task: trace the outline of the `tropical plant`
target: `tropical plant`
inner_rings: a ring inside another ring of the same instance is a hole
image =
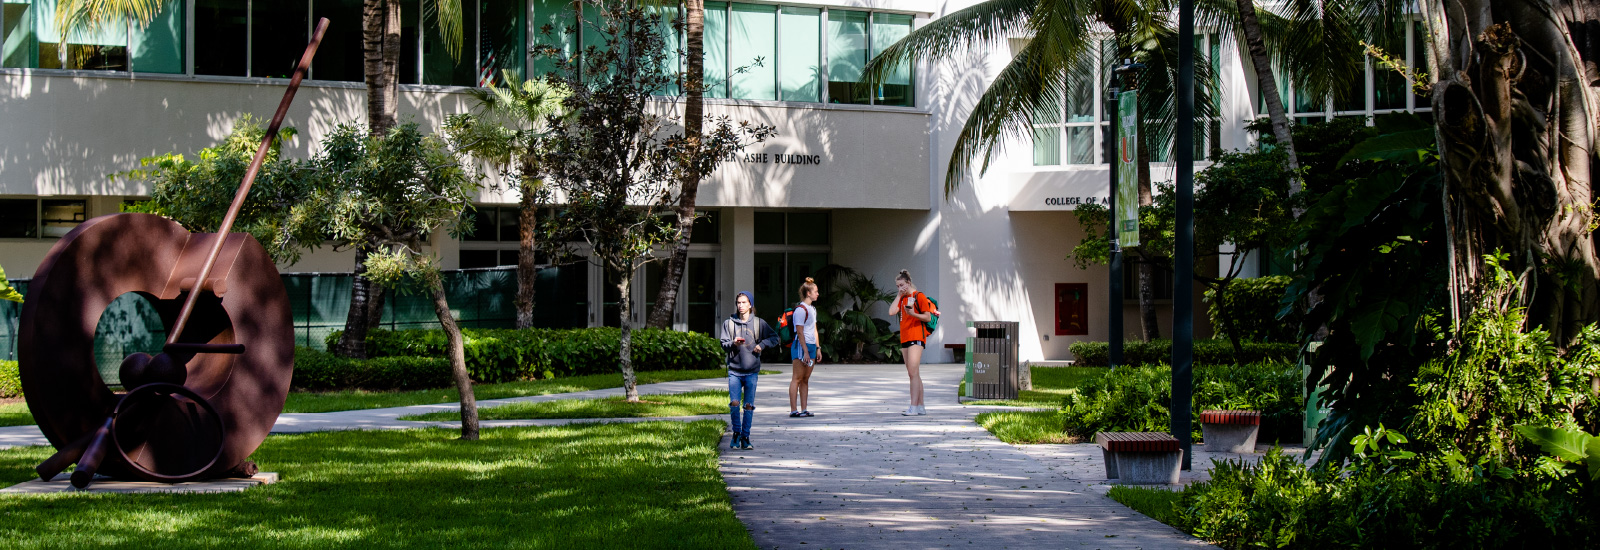
[[[817,280],[826,290],[815,305],[819,311],[826,314],[819,321],[822,332],[822,350],[825,356],[845,359],[857,362],[886,356],[891,348],[898,355],[898,330],[891,327],[889,321],[872,317],[870,312],[878,303],[889,304],[894,298],[896,293],[883,290],[870,277],[845,266],[831,264],[817,271]],[[886,347],[882,344],[887,336],[893,336],[893,344]]]
[[[650,107],[651,97],[674,81],[663,31],[647,8],[633,3],[605,1],[596,5],[596,17],[585,21],[584,35],[599,37],[600,43],[587,45],[574,55],[550,44],[535,47],[537,54],[554,60],[558,70],[554,75],[571,93],[561,102],[569,116],[549,119],[550,128],[541,162],[548,172],[553,190],[562,193],[566,206],[540,225],[542,248],[558,260],[575,257],[574,242],[583,242],[589,250],[588,258],[617,283],[621,326],[620,365],[627,399],[638,401],[631,355],[631,339],[635,327],[631,289],[632,273],[650,257],[653,250],[677,237],[675,225],[657,215],[677,201],[676,184],[686,166],[709,173],[718,161],[774,134],[772,127],[734,122],[724,116],[695,144],[671,128],[673,120]]]
[[[1565,429],[1543,426],[1520,425],[1515,427],[1516,433],[1539,445],[1543,451],[1586,470],[1591,481],[1600,481],[1600,438],[1578,429],[1569,428]]]
[[[520,329],[532,327],[537,269],[535,260],[537,214],[545,183],[539,166],[540,146],[548,128],[547,119],[558,114],[568,91],[559,85],[540,80],[528,80],[517,86],[503,87],[492,85],[485,89],[471,91],[478,102],[479,112],[454,115],[446,119],[446,130],[459,150],[489,161],[502,168],[510,181],[514,181],[519,192],[519,252],[517,266],[517,292],[515,300],[515,326]],[[516,82],[514,72],[505,71],[506,82]],[[506,169],[514,163],[516,171]]]
[[[6,278],[3,268],[0,268],[0,299],[17,303],[22,303],[24,300],[23,296],[17,291],[15,287],[11,286]]]

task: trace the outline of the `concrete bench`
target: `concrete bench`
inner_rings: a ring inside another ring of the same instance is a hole
[[[1178,484],[1182,462],[1182,451],[1178,440],[1170,434],[1159,432],[1098,432],[1093,440],[1102,447],[1108,478],[1126,484]]]
[[[1253,453],[1259,432],[1261,417],[1260,413],[1255,411],[1239,411],[1207,410],[1200,414],[1204,444],[1208,452]]]

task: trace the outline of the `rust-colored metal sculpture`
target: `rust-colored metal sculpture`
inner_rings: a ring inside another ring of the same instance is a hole
[[[249,169],[217,233],[190,233],[172,220],[148,214],[114,214],[87,220],[55,244],[34,276],[22,312],[18,348],[19,368],[26,401],[41,430],[58,452],[35,468],[43,480],[50,480],[75,462],[72,485],[86,487],[96,474],[172,483],[255,472],[246,459],[265,439],[282,410],[291,380],[293,361],[292,316],[286,292],[270,255],[249,233],[229,233],[329,22],[321,19]],[[161,354],[134,353],[123,360],[119,374],[126,393],[114,393],[100,377],[92,352],[98,317],[113,300],[128,292],[137,292],[152,303],[170,332]]]

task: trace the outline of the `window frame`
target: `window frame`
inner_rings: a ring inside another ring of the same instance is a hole
[[[1283,92],[1287,98],[1284,103],[1288,118],[1295,123],[1324,122],[1339,118],[1363,117],[1365,125],[1372,126],[1375,122],[1375,116],[1403,112],[1418,114],[1432,112],[1431,104],[1423,105],[1414,91],[1408,86],[1404,92],[1405,106],[1401,108],[1376,109],[1377,98],[1378,72],[1382,70],[1371,56],[1362,52],[1364,67],[1363,88],[1363,110],[1336,110],[1335,101],[1331,95],[1322,99],[1323,110],[1317,111],[1299,111],[1293,99],[1298,91],[1293,78],[1288,78]],[[1406,66],[1414,70],[1420,67],[1415,61],[1426,63],[1426,58],[1418,31],[1421,19],[1410,18],[1405,25],[1405,51],[1401,53]],[[1396,52],[1386,52],[1392,55]]]
[[[47,201],[75,201],[83,204],[83,220],[77,220],[76,224],[67,229],[66,233],[94,216],[91,207],[92,197],[86,195],[18,196],[8,196],[0,195],[0,200],[19,200],[32,201],[34,208],[34,237],[12,237],[0,236],[0,242],[37,242],[45,240],[58,240],[64,235],[45,235],[45,222],[43,202]]]

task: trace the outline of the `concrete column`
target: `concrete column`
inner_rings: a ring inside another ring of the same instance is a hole
[[[754,289],[754,208],[727,208],[723,211],[721,265],[723,285],[719,293],[719,304],[733,304],[735,292]]]

